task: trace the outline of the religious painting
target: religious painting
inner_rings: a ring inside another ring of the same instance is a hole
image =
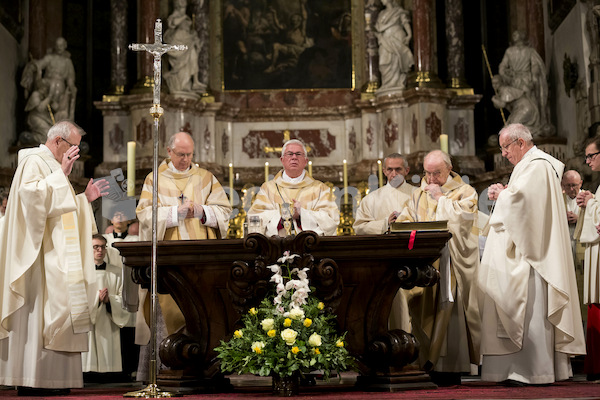
[[[352,25],[351,0],[222,0],[222,37],[223,89],[239,91],[251,90],[353,88]]]
[[[576,3],[576,0],[548,0],[547,4],[548,12],[548,25],[552,32],[554,32],[566,17],[570,11]]]

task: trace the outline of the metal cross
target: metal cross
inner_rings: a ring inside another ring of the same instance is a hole
[[[130,50],[137,51],[146,51],[150,53],[154,56],[153,68],[154,72],[153,106],[150,112],[156,118],[155,114],[162,115],[162,109],[160,106],[161,71],[161,56],[166,53],[173,50],[180,51],[188,50],[186,45],[174,45],[164,44],[162,41],[162,23],[161,19],[157,19],[155,23],[154,37],[155,39],[154,43],[148,44],[130,44],[129,46]]]

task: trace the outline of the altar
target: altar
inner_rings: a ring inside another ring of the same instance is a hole
[[[452,235],[446,231],[436,232],[417,232],[414,242],[409,250],[410,233],[362,236],[321,237],[311,232],[304,232],[294,237],[282,238],[251,234],[245,239],[187,241],[160,241],[157,248],[158,292],[171,294],[185,316],[186,326],[160,343],[159,352],[162,362],[171,369],[158,373],[158,384],[221,391],[229,390],[229,383],[220,372],[214,348],[223,340],[231,337],[243,313],[260,302],[266,293],[271,273],[267,266],[273,264],[286,250],[301,255],[310,254],[309,277],[311,285],[316,288],[316,295],[336,317],[340,332],[347,331],[347,348],[356,359],[360,376],[357,383],[367,389],[386,390],[420,387],[435,387],[424,373],[406,366],[418,357],[418,343],[412,335],[400,330],[388,331],[388,319],[393,299],[398,289],[434,285],[439,279],[438,271],[430,265],[438,258],[442,248]],[[113,245],[120,251],[125,263],[133,268],[134,279],[145,287],[150,285],[151,242],[120,242]]]

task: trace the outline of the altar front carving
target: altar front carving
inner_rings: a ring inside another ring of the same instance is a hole
[[[166,338],[160,346],[161,360],[172,369],[159,372],[159,384],[195,385],[217,387],[224,391],[228,384],[220,374],[214,349],[220,342],[233,334],[241,314],[261,301],[269,284],[270,272],[266,267],[276,261],[286,249],[302,256],[307,262],[311,285],[316,287],[316,294],[336,316],[340,331],[349,331],[346,339],[349,351],[357,358],[361,385],[388,385],[391,391],[402,381],[402,387],[431,386],[426,375],[405,367],[418,356],[418,344],[412,335],[399,330],[387,331],[388,318],[394,296],[400,287],[431,286],[439,280],[437,270],[431,266],[450,237],[449,232],[418,232],[412,250],[408,249],[409,233],[374,236],[320,237],[311,232],[304,232],[295,237],[281,238],[252,234],[246,239],[158,242],[158,292],[171,294],[179,306],[186,320],[186,326],[179,332]],[[133,268],[135,279],[144,286],[149,286],[151,242],[122,242],[115,245],[125,259],[125,264]]]

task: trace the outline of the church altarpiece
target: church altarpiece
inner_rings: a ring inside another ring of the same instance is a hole
[[[247,90],[226,90],[223,19],[226,0],[210,2],[209,14],[211,22],[209,80],[210,93],[195,97],[163,93],[161,102],[165,112],[161,120],[160,157],[166,157],[165,143],[168,136],[178,131],[188,131],[196,142],[195,162],[212,171],[226,187],[228,180],[228,165],[232,162],[235,173],[235,187],[238,191],[246,184],[260,185],[264,180],[264,162],[269,162],[271,175],[280,169],[278,150],[286,137],[302,139],[310,146],[309,159],[313,162],[314,178],[341,186],[342,161],[347,160],[350,186],[355,186],[377,172],[377,160],[394,151],[407,155],[414,171],[418,171],[425,152],[440,148],[440,134],[448,134],[450,152],[457,160],[457,166],[463,173],[474,174],[484,171],[483,163],[475,157],[475,136],[473,111],[481,96],[439,87],[418,86],[407,89],[389,90],[365,94],[361,89],[367,81],[366,33],[373,22],[370,16],[365,18],[365,3],[359,0],[347,0],[351,14],[352,85],[346,88]],[[94,103],[103,112],[104,162],[96,168],[96,176],[108,175],[113,168],[125,166],[127,155],[126,142],[136,140],[137,194],[141,189],[143,178],[151,169],[152,149],[151,133],[152,119],[148,112],[153,96],[149,93],[127,94]],[[340,27],[339,18],[349,18],[343,11],[336,15],[337,21],[327,24]],[[333,0],[332,4],[345,3]]]

